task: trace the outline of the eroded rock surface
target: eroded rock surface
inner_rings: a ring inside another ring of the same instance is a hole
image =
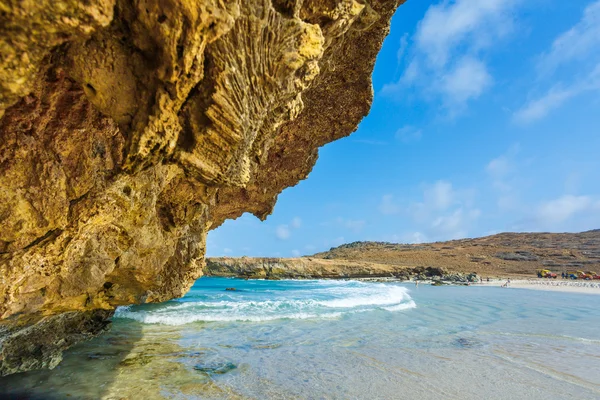
[[[206,232],[248,211],[263,219],[271,212],[279,192],[307,177],[316,160],[318,147],[351,133],[368,111],[372,100],[371,73],[394,10],[401,0],[378,1],[356,0],[110,0],[21,2],[0,0],[0,372],[4,374],[57,365],[62,349],[104,330],[112,310],[119,305],[162,301],[183,295],[203,271]]]

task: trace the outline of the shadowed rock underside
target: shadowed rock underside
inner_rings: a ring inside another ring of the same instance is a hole
[[[113,309],[119,305],[163,301],[183,295],[203,271],[206,233],[228,219],[249,211],[263,220],[271,212],[279,192],[305,178],[316,161],[318,147],[351,133],[368,111],[372,100],[371,74],[377,54],[388,31],[390,19],[400,0],[383,1],[351,0],[112,0],[19,2],[0,0],[0,372],[4,374],[57,365],[63,349],[105,330]]]

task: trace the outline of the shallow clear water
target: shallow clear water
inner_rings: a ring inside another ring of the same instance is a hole
[[[0,393],[30,398],[181,399],[214,398],[295,399],[600,399],[600,297],[592,295],[481,287],[437,287],[349,281],[246,281],[234,279],[201,278],[184,298],[157,305],[138,306],[118,309],[111,333],[77,346],[65,354],[65,360],[54,371],[37,371],[0,379]],[[235,287],[237,291],[226,291],[226,287]]]

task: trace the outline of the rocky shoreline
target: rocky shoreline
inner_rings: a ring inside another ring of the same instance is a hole
[[[475,272],[467,273],[452,271],[442,267],[411,267],[341,260],[326,260],[307,257],[303,258],[284,259],[274,258],[208,258],[204,272],[205,276],[222,277],[235,277],[243,279],[265,279],[269,280],[288,279],[351,279],[387,281],[426,281],[450,283],[472,283],[480,281],[480,277]]]

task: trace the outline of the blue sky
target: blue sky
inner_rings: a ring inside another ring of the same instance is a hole
[[[581,231],[600,227],[600,1],[520,0],[484,0],[426,1],[410,0],[400,7],[392,21],[391,31],[378,58],[373,77],[375,97],[372,109],[353,135],[321,148],[319,159],[308,179],[282,193],[272,215],[263,223],[248,213],[208,234],[207,256],[295,256],[315,253],[346,242],[369,240],[411,243],[481,236],[506,231]]]

